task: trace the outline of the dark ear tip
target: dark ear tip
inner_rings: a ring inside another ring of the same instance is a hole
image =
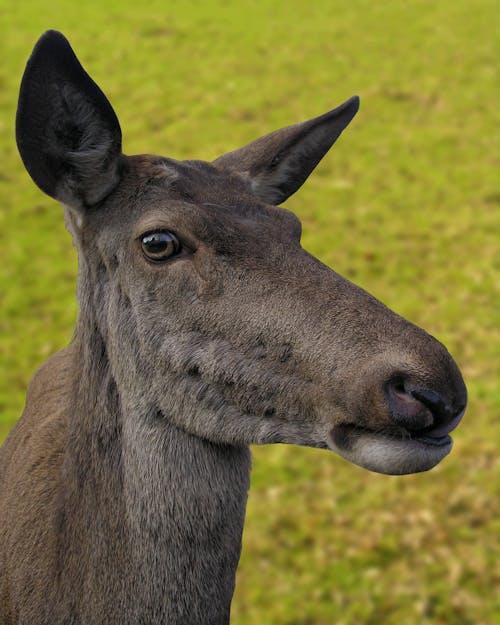
[[[58,42],[61,43],[68,43],[67,38],[59,31],[53,29],[49,29],[42,34],[39,39],[36,45],[42,45],[54,43]]]
[[[336,120],[342,124],[342,130],[353,119],[360,107],[360,99],[358,95],[354,95],[334,109],[325,114],[323,118],[329,121],[332,120]]]
[[[353,106],[357,109],[355,110],[359,110],[360,104],[360,98],[358,95],[354,95],[347,101],[352,103],[352,107]]]
[[[67,39],[61,32],[54,30],[46,30],[40,37],[35,45],[32,55],[33,56],[40,54],[48,54],[60,51],[64,48],[67,49],[72,49]]]
[[[28,60],[21,85],[21,97],[25,81],[28,81],[52,74],[54,70],[65,74],[78,72],[83,70],[70,44],[64,35],[58,31],[54,30],[48,30],[41,35],[36,43]]]
[[[360,98],[358,95],[354,95],[337,108],[343,109],[352,113],[352,115],[356,114],[360,107]]]

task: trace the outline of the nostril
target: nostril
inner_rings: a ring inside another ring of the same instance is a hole
[[[449,405],[438,392],[416,386],[402,376],[398,376],[390,380],[385,386],[386,395],[393,420],[399,425],[413,432],[420,432],[424,435],[432,437],[439,437],[444,436],[453,430],[461,420],[465,411],[465,402],[453,402],[457,405]]]
[[[397,378],[392,381],[391,382],[395,391],[399,393],[406,393],[406,391],[403,378]]]
[[[416,399],[429,408],[434,416],[434,423],[440,422],[452,417],[453,415],[440,395],[430,390],[418,388],[414,388],[409,391]]]
[[[404,378],[400,377],[395,377],[386,384],[385,389],[390,411],[393,419],[397,424],[411,430],[421,430],[429,427],[433,425],[435,420],[432,408],[429,404],[431,402],[425,402],[410,389]]]
[[[445,402],[441,396],[429,390],[416,388],[412,390],[412,394],[432,410],[434,417],[434,421],[431,427],[427,428],[424,433],[428,436],[435,437],[445,436],[455,429],[460,422],[465,412],[465,402],[461,403],[457,402],[454,407]]]

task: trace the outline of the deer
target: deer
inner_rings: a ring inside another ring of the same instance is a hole
[[[16,121],[17,145],[26,169],[39,188],[62,205],[67,226],[78,252],[78,316],[72,341],[38,368],[29,386],[25,409],[0,451],[0,625],[228,625],[251,473],[250,445],[284,443],[327,450],[371,471],[394,476],[432,469],[452,450],[451,433],[463,417],[468,396],[460,371],[446,348],[437,340],[328,267],[301,247],[301,222],[292,212],[279,206],[301,186],[359,110],[357,95],[321,116],[278,130],[209,162],[122,153],[120,123],[108,99],[83,68],[63,34],[48,30],[37,42],[22,77]]]

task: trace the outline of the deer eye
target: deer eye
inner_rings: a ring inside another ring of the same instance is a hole
[[[143,254],[149,261],[159,263],[165,261],[179,253],[181,246],[179,240],[171,233],[167,231],[154,231],[146,234],[142,236],[141,242]]]

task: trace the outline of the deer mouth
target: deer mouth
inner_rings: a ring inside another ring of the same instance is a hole
[[[344,458],[357,465],[375,472],[392,475],[399,475],[422,472],[430,469],[437,465],[452,449],[453,442],[448,430],[427,428],[411,432],[402,428],[392,431],[376,430],[347,423],[335,425],[328,435],[328,447]]]

